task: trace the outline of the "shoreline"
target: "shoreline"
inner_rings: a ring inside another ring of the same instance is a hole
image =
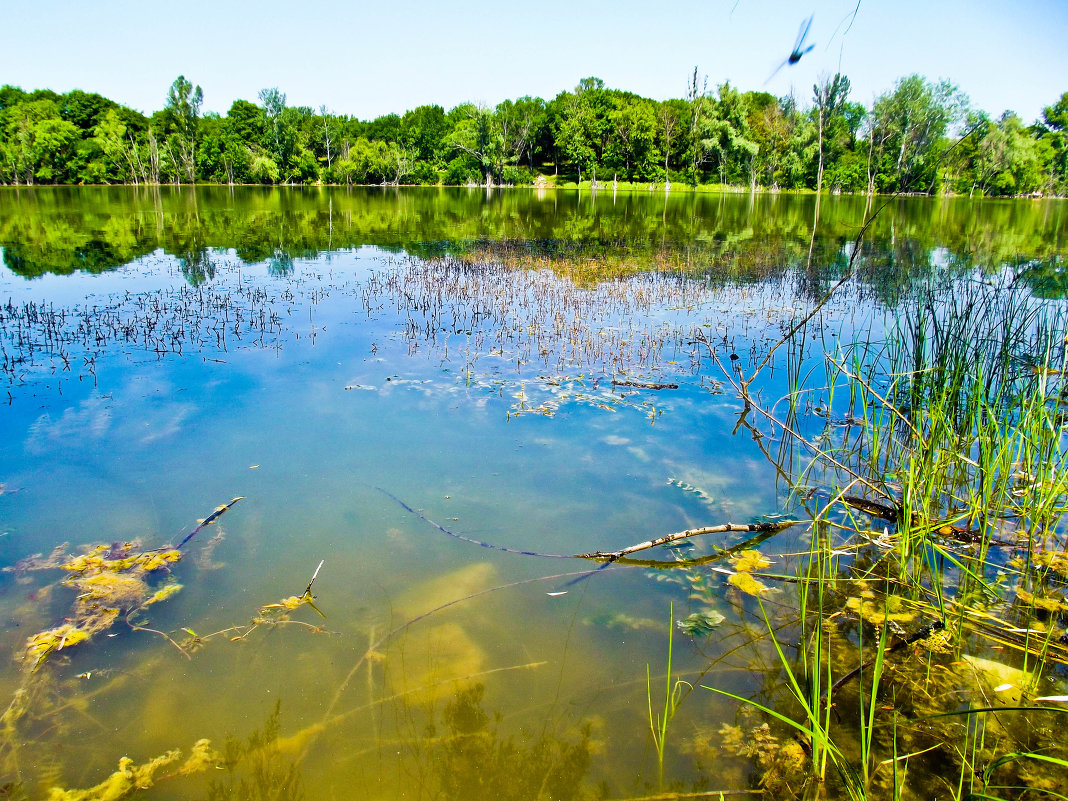
[[[591,182],[575,183],[509,184],[374,184],[298,183],[278,184],[194,182],[148,184],[144,183],[14,184],[0,183],[0,190],[29,190],[134,188],[150,190],[196,188],[234,188],[286,189],[395,189],[463,189],[489,192],[501,190],[565,191],[598,193],[655,194],[690,194],[769,195],[894,198],[943,198],[1002,201],[1011,200],[1066,200],[1068,195],[1036,193],[1007,196],[995,195],[970,195],[948,192],[934,194],[923,192],[870,193],[835,190],[789,189],[711,184],[692,186],[685,184],[641,183],[619,182],[615,185],[598,181],[595,187]]]

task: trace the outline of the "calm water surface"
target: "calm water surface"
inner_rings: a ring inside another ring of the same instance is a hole
[[[240,777],[254,770],[305,798],[639,797],[660,790],[745,789],[757,774],[748,761],[720,754],[720,726],[737,721],[737,705],[698,688],[683,703],[669,733],[662,785],[649,732],[646,669],[661,696],[671,622],[700,611],[725,616],[709,637],[675,635],[672,674],[773,703],[784,688],[754,604],[713,571],[678,573],[614,566],[583,577],[597,563],[509,552],[480,545],[559,555],[614,549],[679,530],[789,512],[795,501],[768,455],[778,447],[737,426],[741,405],[723,370],[746,369],[843,274],[865,211],[864,199],[824,199],[815,236],[812,198],[450,191],[4,190],[0,195],[0,293],[5,384],[0,389],[0,564],[0,647],[9,657],[0,679],[4,699],[23,693],[26,711],[4,735],[4,777],[39,798],[52,786],[89,787],[103,781],[126,755],[139,764],[207,737],[220,751],[228,736],[246,744]],[[982,278],[1013,268],[1042,297],[1063,297],[1066,207],[1055,202],[984,203],[919,199],[895,202],[876,219],[860,273],[807,331],[804,348],[783,349],[759,390],[767,403],[785,394],[788,362],[817,364],[842,341],[879,333],[899,296],[916,282]],[[117,622],[88,641],[52,653],[35,673],[21,657],[28,636],[61,624],[76,601],[60,570],[16,571],[18,561],[54,548],[139,541],[145,549],[177,543],[220,503],[245,498],[189,542],[171,572],[183,590],[137,614],[134,620],[173,639]],[[159,770],[147,798],[262,797],[221,768],[180,777],[177,762]],[[248,629],[263,607],[302,594],[319,562],[314,604]],[[801,535],[789,530],[763,548],[788,572]],[[262,749],[247,740],[277,720],[278,738]],[[618,274],[598,283],[582,269],[608,264]],[[716,344],[722,367],[694,339],[701,333]],[[678,385],[656,391],[623,383]],[[791,604],[788,587],[773,603]]]

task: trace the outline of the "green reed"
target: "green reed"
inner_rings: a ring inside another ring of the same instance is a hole
[[[780,468],[812,515],[810,548],[798,572],[798,648],[793,659],[763,601],[759,607],[790,691],[783,705],[735,697],[788,726],[807,743],[808,780],[798,794],[805,798],[913,798],[939,787],[952,798],[1004,796],[1046,790],[1032,778],[1037,764],[1054,771],[1068,766],[1062,744],[1031,723],[1014,732],[979,715],[963,725],[942,721],[927,729],[899,714],[900,703],[955,716],[951,701],[961,693],[983,693],[980,669],[1000,668],[1013,653],[1021,654],[1024,698],[1034,691],[1038,668],[1054,660],[1068,665],[1068,650],[1057,640],[1066,572],[1057,555],[1064,544],[1068,500],[1066,311],[1064,305],[1038,300],[1022,287],[1000,279],[919,288],[886,322],[884,333],[839,344],[825,354],[822,376],[804,358],[804,343],[788,347],[785,417],[767,416],[781,428]],[[914,629],[934,620],[944,627],[949,656],[917,674],[898,647],[907,642],[895,615]],[[986,653],[992,644],[1008,653],[979,663],[970,680],[951,677],[962,656]],[[957,768],[956,779],[948,783],[939,770],[910,768],[934,755]],[[845,640],[832,638],[833,620],[852,617],[855,634]],[[800,436],[816,416],[826,421],[819,435]],[[1023,707],[1038,716],[1055,714],[1046,707]],[[856,663],[845,686],[843,660]],[[810,459],[797,459],[795,446],[809,450]],[[869,506],[849,506],[858,495]],[[856,706],[842,702],[856,692]]]
[[[677,711],[686,689],[692,689],[692,685],[681,679],[672,680],[673,642],[673,634],[675,626],[672,603],[669,608],[668,646],[662,711],[658,714],[654,713],[652,679],[649,666],[646,667],[648,713],[650,730],[657,756],[658,786],[663,786],[664,760],[669,726]]]

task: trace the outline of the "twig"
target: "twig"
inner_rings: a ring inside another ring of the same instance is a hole
[[[176,546],[176,550],[179,550],[204,528],[215,523],[218,518],[232,507],[236,503],[244,498],[244,496],[238,496],[231,499],[229,502],[219,506],[203,520]]]
[[[945,624],[939,620],[922,628],[905,639],[897,642],[883,652],[883,657],[906,647],[937,632],[945,629]],[[857,676],[863,670],[872,666],[879,657],[877,655],[858,666],[843,676],[832,685],[826,697],[833,699],[834,693]]]
[[[739,393],[747,408],[753,408],[770,422],[810,449],[815,454],[850,475],[854,476],[862,483],[876,493],[893,500],[885,490],[881,490],[865,479],[858,477],[852,469],[837,460],[827,452],[823,450],[785,423],[781,421],[770,412],[762,407],[752,402],[746,388],[746,382],[742,381],[736,382],[719,359],[712,344],[702,332],[694,340],[705,345],[713,359],[720,368],[727,379]]]
[[[321,720],[325,725],[333,716],[334,710],[340,701],[342,696],[353,678],[368,658],[369,655],[394,637],[420,621],[443,610],[455,605],[480,596],[506,589],[538,582],[591,574],[597,570],[584,570],[527,579],[487,588],[447,602],[414,617],[387,632],[359,657],[341,683],[327,707]],[[297,761],[301,760],[310,746],[310,740]]]
[[[370,710],[390,702],[400,700],[411,695],[425,692],[443,686],[452,685],[501,673],[524,670],[533,670],[547,665],[548,661],[533,661],[533,662],[489,669],[457,677],[453,677],[424,685],[373,700],[367,703],[336,714],[328,719],[323,719],[306,727],[287,738],[292,742],[299,742],[306,738],[315,738],[329,727],[334,726],[363,711]]]
[[[729,523],[713,526],[687,530],[666,535],[658,538],[633,545],[620,550],[607,552],[599,551],[574,555],[574,558],[581,558],[614,562],[633,553],[685,539],[706,534],[735,532],[758,533],[776,533],[804,521],[787,520],[783,521],[749,524],[737,524]]]
[[[611,382],[613,387],[624,387],[640,389],[657,390],[672,389],[670,390],[678,389],[679,385],[675,383],[663,383],[641,382],[626,380],[614,380]]]
[[[576,558],[572,554],[554,554],[515,549],[478,540],[453,532],[412,507],[399,498],[383,488],[375,487],[378,491],[390,498],[403,508],[445,534],[455,539],[489,549],[520,555],[533,556],[545,558],[560,558],[565,559]]]
[[[124,617],[125,621],[132,631],[144,631],[156,634],[162,637],[172,644],[187,660],[193,659],[187,651],[165,632],[135,623],[131,622],[130,615],[135,613],[144,607],[140,607],[137,609],[133,610]]]
[[[867,230],[879,214],[894,198],[893,195],[865,220],[854,241],[854,247],[850,257],[845,275],[831,287],[819,302],[813,307],[811,311],[790,329],[768,352],[749,378],[740,380],[745,398],[748,402],[748,387],[768,363],[777,349],[783,344],[788,341],[818,313],[830,300],[839,288],[853,278],[855,271],[854,263],[860,251],[860,246]]]
[[[844,364],[840,364],[832,358],[828,357],[828,360],[844,375],[848,378],[856,381],[868,392],[872,395],[886,408],[890,409],[896,417],[904,423],[912,432],[916,439],[922,439],[923,435],[907,417],[893,404],[881,395],[862,378],[858,375],[851,374],[846,368]]]
[[[592,573],[597,571],[579,571],[534,578],[491,587],[445,603],[414,617],[389,631],[373,644],[359,657],[341,683],[327,707],[319,723],[309,727],[310,735],[308,741],[297,758],[298,763],[303,760],[311,746],[314,739],[334,717],[334,711],[351,681],[370,655],[392,638],[424,619],[454,605],[492,592],[532,583]]]

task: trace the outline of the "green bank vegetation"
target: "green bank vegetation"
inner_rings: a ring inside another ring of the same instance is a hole
[[[904,191],[994,196],[1065,193],[1068,181],[1068,92],[1053,102],[1033,124],[1007,110],[997,118],[971,106],[967,97],[948,81],[933,83],[918,75],[904,76],[867,106],[850,99],[850,80],[839,73],[814,85],[811,97],[776,97],[763,91],[740,91],[727,82],[711,90],[695,69],[684,98],[655,101],[587,78],[550,100],[526,96],[491,107],[465,103],[450,110],[431,104],[365,121],[327,109],[289,106],[278,87],[261,90],[257,102],[236,99],[225,116],[202,112],[204,92],[181,75],[170,86],[162,109],[147,115],[92,92],[25,91],[7,84],[0,89],[0,184],[151,184],[208,182],[226,184],[610,185],[619,180],[630,186],[673,185],[884,193]]]

